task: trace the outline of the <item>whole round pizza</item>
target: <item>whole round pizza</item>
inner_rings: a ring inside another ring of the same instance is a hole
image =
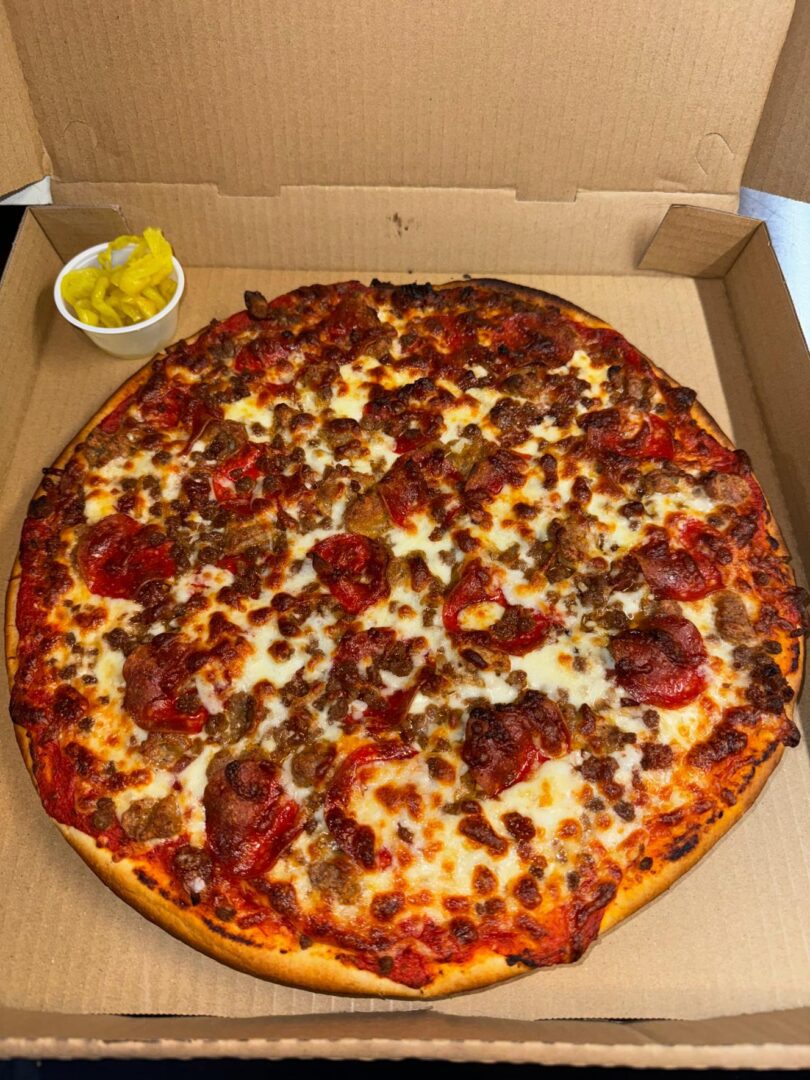
[[[735,450],[687,389],[678,385],[608,325],[559,298],[503,282],[471,279],[437,286],[346,283],[306,287],[272,300],[246,293],[247,309],[159,355],[121,389],[45,473],[27,516],[9,597],[6,632],[17,738],[48,814],[103,881],[150,919],[206,953],[255,975],[327,991],[425,998],[493,983],[533,968],[575,961],[597,936],[661,892],[702,856],[752,802],[784,751],[800,738],[790,715],[802,668],[803,607],[782,540],[745,452]]]

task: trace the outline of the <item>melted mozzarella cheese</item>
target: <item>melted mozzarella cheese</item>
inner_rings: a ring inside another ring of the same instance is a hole
[[[85,496],[85,517],[88,523],[92,524],[118,511],[116,503],[124,492],[123,481],[128,480],[137,480],[147,477],[156,477],[160,485],[160,498],[168,502],[177,497],[180,489],[180,464],[172,461],[158,470],[154,465],[152,452],[139,451],[126,457],[116,457],[105,464],[92,470],[90,486]],[[137,520],[144,522],[150,520],[149,505],[153,499],[141,497],[128,513]]]
[[[341,379],[345,387],[331,399],[330,406],[334,416],[358,421],[362,418],[365,405],[368,400],[369,387],[374,383],[371,376],[384,371],[378,361],[370,358],[360,358],[352,362],[341,365],[339,371]]]
[[[573,648],[571,642],[565,639],[548,644],[514,660],[513,667],[526,673],[529,687],[557,698],[562,692],[571,705],[592,704],[599,701],[609,701],[616,697],[616,686],[606,676],[612,663],[608,651],[586,635],[582,635],[579,644]],[[574,657],[578,655],[586,667],[586,671],[578,671],[574,665]]]
[[[454,565],[462,556],[449,532],[436,541],[429,538],[436,526],[425,515],[419,514],[413,516],[411,523],[397,530],[390,535],[390,548],[395,556],[405,558],[418,554],[422,555],[430,572],[445,584],[449,583]]]
[[[614,555],[616,551],[626,551],[643,543],[643,526],[637,519],[629,519],[617,513],[618,508],[616,497],[596,492],[588,502],[587,511],[598,519],[606,535],[606,549]]]
[[[249,430],[251,441],[259,442],[266,441],[269,437],[269,430],[273,424],[273,406],[275,402],[261,405],[255,396],[248,396],[232,402],[228,402],[223,405],[223,416],[228,421],[244,424]],[[253,429],[252,424],[259,424],[266,429],[264,433],[257,432]],[[292,385],[286,399],[292,398],[293,389]],[[279,398],[285,401],[285,395],[280,394]]]

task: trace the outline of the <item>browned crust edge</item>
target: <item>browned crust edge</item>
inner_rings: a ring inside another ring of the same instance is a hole
[[[317,943],[306,950],[271,945],[249,945],[225,938],[139,880],[126,860],[115,860],[109,851],[98,848],[93,837],[71,827],[55,822],[61,833],[97,876],[114,892],[150,921],[203,953],[238,970],[293,987],[335,994],[427,1000],[478,989],[528,973],[523,969],[508,966],[503,956],[486,954],[465,967],[442,969],[429,986],[415,991],[376,974],[352,967],[339,959],[339,948]],[[662,864],[655,872],[633,882],[627,875],[611,904],[606,908],[600,927],[600,936],[661,895],[698,862],[724,836],[754,802],[783,755],[781,744],[768,759],[758,764],[746,788],[736,803],[708,827],[704,827],[694,848],[678,861]],[[442,290],[480,285],[552,303],[576,319],[594,327],[612,325],[554,294],[497,279],[474,279],[446,282],[433,287]],[[163,353],[145,363],[102,405],[58,457],[53,467],[63,467],[76,447],[108,413],[149,379],[154,363]],[[14,564],[6,596],[4,637],[9,685],[13,684],[17,668],[16,654],[18,639],[15,616],[21,569],[19,556]],[[734,450],[734,445],[703,406],[695,404],[691,415],[724,446]],[[29,774],[35,784],[27,732],[14,724],[15,735]],[[787,678],[797,696],[803,675],[804,643],[799,639],[798,666]],[[779,543],[778,555],[789,556],[783,536],[766,500],[770,530]],[[650,360],[655,373],[672,386],[680,385]],[[202,330],[185,340],[191,344]],[[792,715],[795,697],[787,712]]]

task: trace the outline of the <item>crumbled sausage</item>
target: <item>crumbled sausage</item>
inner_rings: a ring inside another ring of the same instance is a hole
[[[230,745],[237,742],[242,738],[255,726],[256,718],[256,701],[249,693],[240,692],[233,695],[226,704],[222,712],[209,716],[206,725],[206,732],[215,740],[223,745]]]
[[[456,771],[453,765],[446,759],[440,756],[432,756],[427,759],[427,766],[429,774],[433,779],[446,783],[452,783],[456,777]]]
[[[322,783],[329,771],[335,756],[335,749],[334,745],[324,740],[319,740],[306,746],[293,755],[290,762],[291,774],[297,786],[304,787],[314,787]]]
[[[181,827],[181,815],[179,806],[174,795],[169,795],[162,799],[146,798],[134,801],[122,815],[121,824],[127,835],[136,840],[143,841],[160,838],[168,838],[177,834]]]
[[[349,531],[374,538],[379,538],[387,532],[390,526],[390,521],[381,497],[376,491],[372,490],[364,494],[359,494],[347,508],[344,514],[344,525]]]
[[[148,762],[156,768],[171,769],[190,751],[193,745],[193,741],[188,735],[172,732],[150,732],[146,739],[140,746],[140,752]]]
[[[334,898],[343,903],[353,903],[360,894],[360,886],[358,882],[356,870],[350,860],[343,855],[332,859],[317,862],[309,868],[309,877],[314,888],[327,898]]]
[[[714,596],[713,601],[715,626],[719,635],[723,640],[736,645],[744,644],[751,641],[755,635],[744,604],[741,598],[733,592],[725,591]]]
[[[705,489],[711,498],[721,504],[737,505],[744,502],[750,497],[751,489],[748,481],[744,477],[729,473],[715,473],[704,484]]]
[[[95,810],[91,818],[91,822],[94,829],[101,833],[105,831],[113,825],[116,819],[115,805],[112,799],[108,797],[100,797],[97,802]]]
[[[748,740],[745,734],[726,721],[722,721],[714,729],[707,739],[694,745],[689,751],[686,760],[691,766],[704,770],[708,770],[715,764],[745,749]]]
[[[672,749],[669,745],[654,742],[645,744],[642,749],[641,768],[645,771],[650,771],[664,769],[668,768],[672,763],[674,755]]]

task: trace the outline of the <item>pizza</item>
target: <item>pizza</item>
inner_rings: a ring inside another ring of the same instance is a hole
[[[574,961],[604,932],[673,883],[740,817],[798,733],[791,714],[802,671],[803,605],[781,537],[746,453],[733,447],[696,400],[605,322],[554,296],[492,279],[395,286],[377,280],[301,288],[272,300],[247,292],[246,309],[161,353],[122,387],[45,473],[26,518],[10,591],[6,628],[12,716],[20,746],[47,813],[96,873],[123,898],[176,937],[243,971],[317,991],[427,998],[486,985],[533,969]]]

